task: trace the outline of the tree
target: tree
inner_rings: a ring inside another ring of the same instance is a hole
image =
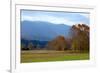
[[[25,44],[21,43],[21,50],[25,50],[26,49]]]
[[[65,51],[63,50],[67,49],[67,44],[66,40],[63,36],[59,36],[57,37],[48,43],[47,46],[48,49],[56,50]]]
[[[72,26],[71,30],[72,42],[72,47],[70,47],[74,50],[79,50],[81,52],[88,52],[89,50],[89,26],[88,26],[84,24],[80,24]]]
[[[28,45],[28,49],[31,50],[35,49],[34,48],[34,46],[32,42],[31,41]]]

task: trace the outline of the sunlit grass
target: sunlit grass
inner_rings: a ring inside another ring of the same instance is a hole
[[[89,54],[87,53],[71,53],[64,51],[24,51],[22,52],[21,53],[21,63],[25,63],[36,62],[42,62],[55,61],[63,61],[76,60],[88,60],[89,58]]]

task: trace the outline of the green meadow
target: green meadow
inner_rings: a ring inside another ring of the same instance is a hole
[[[32,51],[21,51],[21,63],[25,63],[38,62],[47,62],[51,61],[49,62],[54,61],[66,61],[79,60],[89,60],[89,53],[75,53],[68,51],[55,51],[41,50],[34,50]]]

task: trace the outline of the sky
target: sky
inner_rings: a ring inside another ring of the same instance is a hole
[[[88,25],[89,25],[90,18],[88,17],[90,16],[89,13],[85,13],[73,12],[61,12],[47,11],[41,11],[27,10],[21,10],[21,21],[26,21],[24,20],[31,21],[41,21],[53,23],[58,25],[63,24],[71,26],[77,24],[82,23]]]

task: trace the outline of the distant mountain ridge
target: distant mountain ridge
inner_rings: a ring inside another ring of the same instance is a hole
[[[22,21],[21,24],[21,38],[23,39],[30,40],[34,40],[47,41],[51,40],[57,37],[57,36],[61,36],[60,35],[65,37],[68,36],[69,36],[69,31],[71,27],[72,26],[70,26],[63,24],[54,24],[49,22],[37,21],[32,21],[34,22],[30,21]]]

